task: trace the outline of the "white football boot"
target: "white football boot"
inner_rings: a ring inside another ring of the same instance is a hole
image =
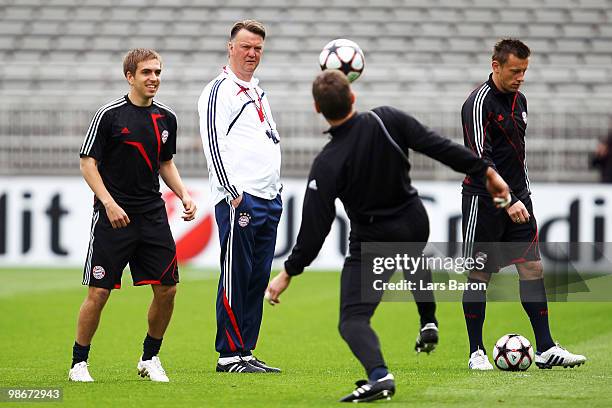
[[[153,356],[151,360],[140,360],[137,366],[138,373],[142,378],[149,377],[151,381],[158,382],[169,382],[169,379],[166,374],[163,368],[160,360],[157,356]]]
[[[468,365],[469,369],[474,370],[479,370],[484,371],[489,370],[493,370],[493,367],[484,351],[480,349],[478,349],[470,355]]]
[[[88,371],[88,364],[85,360],[76,364],[70,369],[69,374],[69,380],[76,382],[95,382]]]
[[[554,366],[561,366],[565,368],[579,366],[585,363],[586,357],[582,355],[574,354],[561,347],[558,343],[556,345],[543,352],[537,352],[535,358],[536,365],[541,369],[550,369]]]

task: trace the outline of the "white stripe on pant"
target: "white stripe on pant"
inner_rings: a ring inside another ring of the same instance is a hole
[[[471,257],[473,256],[472,251],[473,251],[475,230],[476,229],[478,212],[478,202],[479,196],[475,195],[471,198],[470,212],[466,229],[465,237],[464,242],[464,250],[463,254],[464,258]]]
[[[90,281],[91,275],[91,261],[93,253],[93,247],[95,236],[94,238],[94,233],[95,227],[99,218],[99,210],[95,210],[93,214],[93,218],[91,230],[90,235],[90,239],[87,258],[83,282],[84,285],[88,285]]]
[[[232,305],[232,293],[231,282],[232,262],[233,240],[233,232],[235,217],[235,209],[232,205],[230,200],[228,198],[227,201],[230,209],[229,214],[229,233],[226,250],[224,262],[225,269],[224,272],[224,287],[230,308]]]

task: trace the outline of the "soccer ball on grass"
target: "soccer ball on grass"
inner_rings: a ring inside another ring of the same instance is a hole
[[[494,346],[493,355],[494,364],[501,370],[508,371],[524,371],[528,369],[534,360],[534,353],[533,348],[528,340],[524,337],[518,334],[508,334],[501,337]]]

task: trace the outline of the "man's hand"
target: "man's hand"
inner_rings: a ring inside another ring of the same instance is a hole
[[[268,302],[272,305],[280,303],[279,297],[286,289],[289,285],[291,281],[291,277],[283,268],[277,276],[276,276],[270,281],[265,293],[265,297]]]
[[[510,204],[511,200],[510,192],[509,188],[507,184],[503,179],[493,168],[489,167],[486,172],[486,188],[493,198],[494,203],[497,208],[506,208]]]
[[[506,209],[508,214],[514,223],[521,224],[529,222],[530,216],[529,212],[521,201],[518,201],[510,207]]]
[[[125,211],[113,200],[105,205],[106,214],[111,224],[114,229],[127,227],[127,225],[131,222]]]
[[[186,221],[190,221],[194,219],[197,209],[197,207],[195,203],[189,194],[185,194],[182,199],[182,203],[184,208],[183,214],[181,218]]]
[[[237,208],[240,204],[242,200],[243,196],[242,194],[235,199],[231,200],[231,205],[235,208]]]

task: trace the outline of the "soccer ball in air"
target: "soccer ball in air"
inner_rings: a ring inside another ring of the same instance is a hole
[[[494,364],[500,369],[506,371],[524,371],[528,369],[534,360],[534,351],[529,341],[524,337],[518,334],[507,334],[500,338],[495,345],[493,353]]]
[[[345,39],[336,39],[328,43],[323,49],[319,56],[319,63],[322,70],[331,69],[337,69],[342,71],[347,77],[350,82],[352,82],[359,78],[363,71],[365,62],[364,55],[361,49],[355,42]]]

